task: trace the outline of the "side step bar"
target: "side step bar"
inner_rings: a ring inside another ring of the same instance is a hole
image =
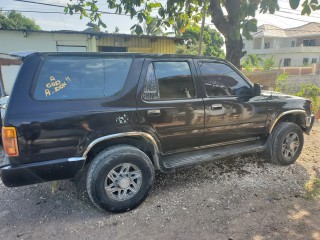
[[[232,157],[237,156],[243,154],[247,154],[261,152],[265,150],[266,148],[265,142],[258,141],[260,142],[255,142],[250,144],[246,143],[243,143],[235,145],[231,145],[206,149],[197,150],[195,151],[191,151],[180,153],[170,155],[162,156],[162,160],[163,166],[167,169],[171,169],[188,166],[206,162],[220,159],[228,157]]]

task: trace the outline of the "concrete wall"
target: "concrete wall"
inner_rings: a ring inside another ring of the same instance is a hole
[[[301,75],[299,76],[289,75],[287,81],[288,79],[289,84],[292,85],[310,84],[314,84],[320,87],[320,76],[319,74],[317,75]]]
[[[263,89],[266,90],[273,89],[275,85],[275,81],[277,77],[278,73],[278,71],[277,70],[259,71],[252,72],[248,72],[243,69],[242,72],[250,81],[254,83],[258,83],[262,85]]]
[[[75,34],[53,33],[48,33],[28,32],[25,37],[24,32],[16,31],[8,31],[0,30],[0,52],[5,53],[20,51],[25,51],[32,50],[42,52],[57,52],[58,46],[85,46],[88,52],[96,51],[95,38],[88,39],[87,34]]]
[[[81,51],[94,52],[98,52],[100,47],[106,46],[109,47],[126,47],[128,52],[153,53],[163,53],[172,54],[176,52],[176,46],[175,39],[171,38],[157,38],[133,36],[113,36],[97,35],[97,36],[84,33],[65,33],[61,32],[57,33],[45,32],[34,32],[10,31],[0,30],[0,53],[8,53],[20,51],[32,51],[47,52],[68,51],[72,51],[77,52]]]

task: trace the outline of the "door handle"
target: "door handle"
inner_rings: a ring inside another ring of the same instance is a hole
[[[148,116],[160,116],[161,115],[161,111],[159,110],[148,110],[147,113]]]
[[[222,104],[213,104],[212,106],[211,104],[211,109],[214,110],[218,110],[222,109]]]

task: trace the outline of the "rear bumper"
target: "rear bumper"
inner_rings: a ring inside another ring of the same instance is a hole
[[[315,117],[312,113],[311,115],[306,117],[306,132],[304,133],[309,134],[313,126],[315,119]]]
[[[4,165],[0,168],[1,172],[1,179],[5,186],[10,187],[14,187],[26,185],[57,180],[68,179],[73,178],[79,170],[83,168],[85,162],[85,158],[78,157],[80,158],[73,158],[59,159],[41,162],[24,164],[14,165],[10,165],[7,159],[4,161]]]

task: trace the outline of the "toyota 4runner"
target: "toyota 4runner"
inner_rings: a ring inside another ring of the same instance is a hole
[[[168,172],[178,168],[238,155],[250,153],[261,153],[275,164],[286,165],[294,163],[301,153],[304,141],[303,133],[309,134],[315,117],[311,114],[311,102],[306,99],[273,92],[261,91],[260,85],[251,83],[244,75],[229,63],[220,59],[191,56],[106,53],[33,53],[24,57],[22,65],[14,85],[3,120],[2,134],[5,159],[1,167],[1,177],[4,184],[11,187],[56,180],[73,178],[77,173],[85,172],[87,191],[94,205],[112,212],[123,212],[137,207],[147,196],[153,184],[156,170]]]

